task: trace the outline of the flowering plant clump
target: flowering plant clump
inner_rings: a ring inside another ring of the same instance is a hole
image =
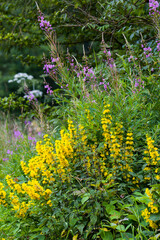
[[[43,213],[47,211],[49,215],[54,214],[58,222],[58,217],[54,212],[55,194],[63,189],[63,187],[72,184],[76,190],[73,196],[78,196],[76,201],[82,199],[82,203],[86,201],[91,201],[90,194],[86,188],[101,189],[101,194],[112,191],[114,197],[115,193],[120,195],[124,188],[132,192],[145,186],[150,186],[148,181],[146,185],[146,174],[152,174],[152,182],[159,183],[158,172],[159,174],[159,155],[157,149],[153,145],[153,140],[147,136],[147,149],[143,152],[149,156],[144,158],[144,164],[147,163],[146,168],[137,170],[137,163],[139,162],[134,163],[135,155],[133,132],[129,129],[125,134],[124,128],[122,123],[113,124],[110,109],[110,104],[105,103],[103,109],[101,119],[101,134],[98,138],[92,134],[92,141],[90,138],[91,131],[81,124],[76,127],[70,119],[68,122],[68,130],[62,129],[60,132],[60,139],[56,139],[53,144],[48,135],[44,135],[44,140],[36,143],[36,147],[37,155],[29,160],[28,165],[25,161],[21,161],[21,167],[25,180],[15,179],[9,175],[6,176],[7,189],[1,182],[1,204],[15,213],[15,217],[22,219],[30,217],[36,217],[39,211]],[[149,190],[146,190],[150,200],[148,207],[152,209],[150,213],[146,208],[141,214],[153,229],[158,228],[157,221],[150,220],[151,213],[156,214],[160,212],[155,204]],[[86,109],[86,116],[90,126],[94,123],[94,119],[90,114],[89,109]],[[144,173],[144,178],[140,177],[142,170]],[[153,163],[155,170],[150,169]],[[88,230],[88,225],[85,226]]]
[[[26,148],[26,155],[21,157],[16,170],[8,172],[5,176],[5,180],[0,180],[0,207],[6,216],[13,217],[13,226],[9,227],[2,223],[0,237],[11,239],[40,239],[44,240],[51,239],[66,239],[70,240],[91,239],[117,239],[121,240],[134,239],[154,239],[159,237],[160,217],[160,204],[159,200],[160,192],[159,117],[158,95],[159,87],[159,39],[152,46],[144,43],[143,36],[141,42],[141,55],[137,56],[125,37],[128,54],[121,56],[117,55],[121,60],[117,60],[108,48],[102,34],[102,44],[99,59],[103,56],[102,63],[95,67],[96,63],[92,65],[87,59],[84,51],[84,60],[82,64],[78,63],[77,59],[67,53],[67,63],[63,62],[62,57],[58,50],[55,32],[38,7],[39,13],[38,21],[50,44],[51,54],[50,59],[44,59],[44,71],[46,75],[52,78],[59,87],[56,91],[44,80],[46,92],[60,105],[52,107],[52,114],[57,114],[57,125],[51,114],[51,122],[54,129],[52,133],[48,127],[42,129],[46,133],[39,142],[32,134],[32,123],[26,120],[25,127],[29,133],[27,137],[28,145],[24,142],[24,135],[16,127],[13,134],[15,142],[19,144],[16,149],[6,148],[7,158],[4,158],[3,164],[9,163],[22,150],[20,146],[24,144]],[[34,90],[29,92],[27,97],[34,106],[39,115],[41,126],[43,126],[43,114],[36,98],[42,94]],[[149,1],[149,7],[152,18],[157,28],[159,19],[158,1]],[[27,155],[27,148],[35,148],[36,153]],[[37,129],[39,135],[41,136],[41,129]],[[1,221],[5,224],[5,218]]]

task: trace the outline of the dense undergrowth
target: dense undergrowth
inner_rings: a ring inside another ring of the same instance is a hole
[[[147,46],[143,39],[141,53],[137,56],[132,46],[126,41],[127,52],[123,57],[117,54],[116,61],[112,58],[111,54],[102,38],[102,52],[92,60],[93,67],[86,56],[82,65],[71,55],[67,54],[67,65],[65,65],[57,49],[55,33],[39,9],[39,19],[40,25],[50,43],[51,59],[45,59],[44,71],[55,81],[59,88],[53,91],[47,83],[46,88],[48,93],[59,106],[48,107],[48,114],[44,114],[45,105],[39,104],[37,99],[31,94],[28,99],[35,112],[35,117],[40,120],[38,130],[29,132],[30,122],[26,122],[22,132],[14,126],[3,134],[0,139],[2,156],[1,163],[0,204],[0,238],[5,239],[70,239],[74,240],[91,239],[114,240],[143,239],[158,239],[160,235],[160,162],[159,147],[160,125],[159,121],[160,113],[160,101],[159,97],[160,87],[159,53],[160,49],[159,28],[159,16],[157,1],[150,1],[150,8],[151,18],[156,26],[157,36],[152,46]],[[14,127],[11,138],[8,137]],[[4,101],[0,104],[3,108]],[[53,126],[51,131],[48,126]]]

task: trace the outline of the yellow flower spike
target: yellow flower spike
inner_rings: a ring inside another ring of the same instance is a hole
[[[153,220],[148,219],[149,224],[151,228],[156,229],[158,228],[157,224],[152,221]]]
[[[107,114],[111,112],[110,111],[109,109],[105,109],[103,112],[103,114],[104,116],[107,112]]]
[[[146,136],[147,146],[147,150],[144,151],[145,157],[143,157],[143,160],[145,160],[147,164],[147,165],[144,170],[145,171],[149,171],[149,168],[151,171],[154,164],[156,171],[155,169],[155,175],[154,176],[156,180],[159,180],[159,178],[157,178],[158,174],[156,174],[159,170],[158,171],[158,167],[156,168],[159,164],[158,161],[159,163],[159,157],[158,148],[154,147],[154,140],[152,140],[147,134]],[[145,179],[148,180],[149,180],[148,177],[145,176]],[[153,175],[153,172],[152,173]]]
[[[46,136],[45,134],[43,138],[45,139],[49,137],[47,133]]]
[[[148,221],[150,217],[150,213],[147,208],[142,211],[142,215],[147,222],[148,222]]]
[[[155,178],[158,180],[160,180],[160,175],[156,175]]]
[[[48,200],[47,203],[51,208],[52,204],[51,200]]]
[[[0,206],[1,204],[5,206],[7,205],[5,204],[7,204],[5,200],[6,196],[6,192],[2,189],[4,189],[4,186],[1,182],[0,184]]]

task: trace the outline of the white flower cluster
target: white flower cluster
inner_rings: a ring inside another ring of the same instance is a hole
[[[14,82],[21,83],[22,81],[31,80],[33,79],[33,76],[31,75],[26,74],[28,73],[19,73],[15,75],[13,80],[8,80],[9,83]]]

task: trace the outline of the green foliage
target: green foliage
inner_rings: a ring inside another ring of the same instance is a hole
[[[137,2],[130,0],[126,2],[121,0],[115,1],[75,1],[50,1],[38,0],[37,2],[42,12],[44,12],[47,20],[49,19],[53,27],[56,31],[58,41],[63,53],[66,53],[68,48],[70,52],[76,56],[80,61],[83,54],[83,46],[84,44],[85,54],[93,58],[92,53],[94,49],[95,53],[100,51],[100,44],[103,38],[104,38],[108,45],[113,50],[124,51],[125,40],[122,37],[122,33],[126,35],[130,42],[134,44],[136,43],[140,44],[139,38],[141,32],[145,39],[150,39],[154,36],[155,32],[152,27],[152,22],[148,15],[148,4],[142,0]],[[0,96],[7,96],[14,89],[10,89],[7,82],[12,76],[18,72],[28,72],[37,78],[42,74],[42,70],[35,65],[37,65],[42,68],[42,60],[43,52],[48,56],[48,49],[44,46],[46,43],[46,38],[42,33],[38,26],[36,4],[34,0],[28,1],[18,0],[12,1],[6,0],[0,2],[0,19],[1,23],[0,28],[0,48],[1,52],[0,57],[1,67],[1,82],[5,83],[0,85]],[[139,47],[135,50],[139,51]],[[24,65],[28,65],[27,69]]]
[[[160,108],[160,101],[158,93],[160,89],[159,78],[159,54],[157,50],[157,43],[151,42],[147,45],[142,36],[135,48],[130,42],[134,41],[139,33],[137,24],[143,23],[145,14],[144,3],[140,1],[127,3],[123,1],[112,1],[104,3],[103,1],[73,1],[51,1],[57,11],[51,21],[66,25],[74,22],[85,25],[80,27],[83,31],[81,37],[89,28],[92,33],[86,34],[85,39],[96,36],[99,42],[103,31],[99,54],[94,53],[94,60],[84,54],[82,64],[74,57],[67,52],[67,60],[64,60],[63,56],[59,51],[56,40],[47,30],[45,35],[50,45],[50,54],[54,61],[54,67],[47,70],[48,74],[56,83],[58,87],[50,96],[56,105],[51,106],[39,103],[32,99],[28,102],[12,94],[7,98],[0,99],[1,108],[9,110],[11,106],[15,109],[19,106],[26,111],[27,116],[36,117],[42,130],[48,134],[37,142],[35,151],[34,142],[30,142],[26,138],[22,139],[21,134],[17,140],[12,140],[10,147],[22,146],[15,153],[8,152],[10,161],[2,161],[2,168],[0,188],[0,237],[8,239],[63,239],[67,240],[94,239],[106,240],[149,239],[158,239],[159,235],[158,230],[160,222],[160,204],[159,200],[160,194],[160,167],[159,142],[160,130],[159,126]],[[126,53],[119,54],[116,43],[113,48],[117,56],[116,60],[112,59],[112,54],[108,48],[109,37],[105,37],[105,32],[112,31],[111,37],[119,41],[124,25],[127,29],[121,44],[126,46]],[[148,46],[152,47],[152,54],[148,56],[139,47],[140,41]],[[130,29],[128,28],[132,21],[136,23],[133,28],[136,33],[128,37]],[[46,1],[40,1],[38,5],[45,7]],[[46,58],[46,64],[51,65],[51,61]],[[2,138],[3,146],[7,149],[9,145],[4,143]],[[1,148],[2,156],[6,157],[3,151],[4,147]],[[66,42],[67,42],[74,32],[71,32]],[[52,124],[52,132],[47,128]],[[147,34],[144,26],[143,35]],[[67,33],[63,32],[62,39]],[[48,8],[48,17],[51,14]],[[9,35],[8,39],[14,36]],[[32,106],[33,110],[28,109]],[[62,10],[58,10],[60,6]]]

